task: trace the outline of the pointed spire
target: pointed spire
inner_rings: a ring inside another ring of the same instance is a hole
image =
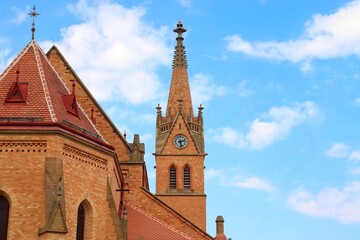
[[[35,26],[35,17],[39,16],[40,15],[37,11],[36,13],[36,8],[34,4],[33,9],[28,15],[31,16],[33,21],[32,22],[32,30],[31,28],[32,34],[32,40],[34,40]]]
[[[174,119],[174,116],[178,113],[180,109],[187,115],[193,109],[192,104],[187,68],[187,64],[185,48],[183,44],[184,39],[182,34],[187,31],[183,26],[183,25],[180,19],[177,24],[177,27],[173,30],[177,35],[176,39],[177,43],[174,54],[173,67],[172,77],[171,81],[166,114],[167,119]],[[179,105],[179,99],[181,99],[181,103]]]
[[[183,42],[184,38],[182,36],[183,33],[187,31],[183,26],[183,25],[180,19],[177,24],[177,26],[173,31],[177,33],[178,33],[178,35],[176,39],[177,41],[177,46],[175,47],[173,63],[173,67],[187,67],[187,63],[186,56],[185,46],[183,46]]]

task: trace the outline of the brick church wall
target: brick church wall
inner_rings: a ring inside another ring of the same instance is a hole
[[[115,202],[119,202],[119,194],[114,191],[118,186],[114,172],[114,153],[81,141],[76,141],[71,137],[55,133],[37,134],[0,134],[0,192],[9,197],[10,203],[10,210],[8,239],[67,239],[72,240],[76,238],[77,213],[80,203],[84,200],[88,201],[92,214],[92,231],[85,233],[91,235],[92,239],[116,239],[116,233],[107,198],[107,180],[109,175],[112,182],[112,186]],[[66,223],[68,230],[68,234],[58,233],[44,233],[38,237],[38,230],[45,226],[46,205],[45,192],[45,158],[59,158],[63,163],[64,191],[66,214]]]

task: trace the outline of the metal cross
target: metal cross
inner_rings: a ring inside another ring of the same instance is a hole
[[[40,15],[37,11],[36,13],[36,9],[34,4],[33,9],[28,15],[32,17],[33,19],[32,26],[32,30],[31,28],[32,32],[32,39],[34,39],[35,25],[35,16],[36,18],[39,14]]]

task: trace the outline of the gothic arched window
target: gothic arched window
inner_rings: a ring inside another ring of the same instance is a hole
[[[170,169],[170,189],[176,189],[176,169],[173,165]]]
[[[83,240],[84,238],[85,219],[85,212],[84,208],[81,203],[78,208],[77,225],[77,229],[76,240]]]
[[[8,228],[9,212],[10,208],[10,204],[9,202],[4,196],[0,195],[0,240],[6,240],[7,238]]]
[[[187,165],[184,169],[184,189],[190,189],[190,169]]]

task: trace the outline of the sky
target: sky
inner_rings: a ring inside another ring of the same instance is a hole
[[[360,1],[328,0],[225,0],[116,0],[101,1],[93,0],[72,0],[54,1],[36,0],[36,9],[40,14],[36,19],[35,39],[46,52],[54,43],[122,132],[126,131],[128,140],[132,141],[133,134],[138,133],[146,146],[146,159],[151,191],[155,190],[154,156],[156,107],[159,102],[165,108],[172,71],[171,67],[176,35],[172,30],[180,18],[188,31],[184,34],[188,63],[188,70],[194,107],[201,103],[204,107],[206,159],[205,180],[207,199],[207,231],[215,237],[215,221],[217,214],[225,218],[225,235],[234,240],[354,240],[360,237],[360,108]],[[28,0],[0,1],[0,71],[4,69],[31,39],[31,19],[28,15],[33,5]]]

